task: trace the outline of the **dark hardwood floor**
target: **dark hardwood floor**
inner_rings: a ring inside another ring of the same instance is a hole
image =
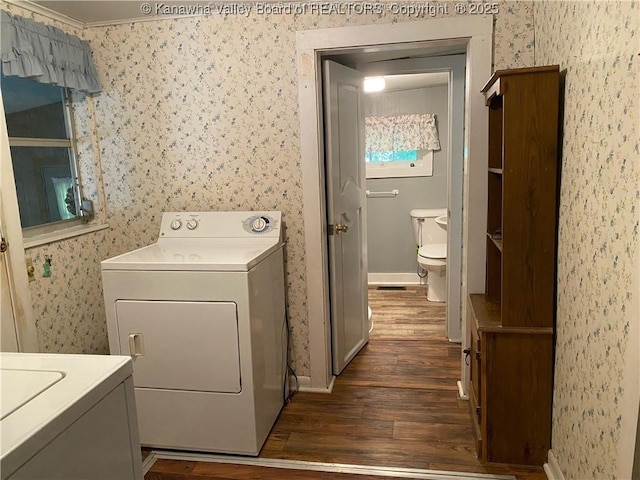
[[[421,287],[411,287],[404,290],[378,290],[370,287],[369,298],[373,313],[374,327],[368,344],[337,379],[332,394],[298,392],[282,411],[260,455],[264,458],[361,465],[515,475],[518,480],[541,480],[546,478],[541,468],[481,464],[476,457],[468,404],[458,399],[456,382],[460,377],[460,345],[449,343],[445,335],[445,305],[428,302]],[[335,479],[378,479],[374,476],[336,474],[199,462],[180,462],[173,460],[158,460],[146,476],[145,480],[228,479],[248,478]]]

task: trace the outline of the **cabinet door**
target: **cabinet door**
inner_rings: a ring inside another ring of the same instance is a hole
[[[481,400],[482,396],[481,347],[480,337],[477,331],[476,325],[472,321],[471,335],[470,358],[470,374],[471,378],[470,401],[470,406],[472,414],[474,431],[475,435],[477,452],[479,458],[483,458],[483,437],[481,425],[482,425],[482,407]]]

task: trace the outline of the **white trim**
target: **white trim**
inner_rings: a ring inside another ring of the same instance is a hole
[[[8,242],[8,249],[6,253],[7,267],[18,347],[19,352],[39,352],[38,340],[25,259],[22,228],[20,220],[17,196],[5,117],[4,114],[0,120],[0,215],[2,215],[3,234]],[[2,98],[0,94],[0,110],[4,111]]]
[[[466,394],[464,387],[463,389],[462,381],[457,381],[458,393],[459,399],[462,400],[469,400],[469,398],[468,394]]]
[[[142,463],[142,467],[143,477],[149,471],[158,458],[155,452],[151,451],[143,461]]]
[[[565,480],[565,478],[555,456],[551,450],[549,450],[548,455],[548,462],[543,465],[544,471],[546,475],[548,480]]]
[[[34,138],[10,137],[9,142],[10,147],[43,147],[66,148],[72,148],[72,139],[58,139]]]
[[[112,26],[136,23],[170,20],[209,16],[205,14],[191,14],[187,15],[151,15],[143,17],[136,17],[105,21],[87,22],[83,24],[86,28],[101,27]]]
[[[465,93],[465,130],[463,168],[464,175],[463,182],[462,275],[461,301],[462,309],[461,386],[466,397],[470,378],[470,367],[466,364],[464,350],[470,346],[471,339],[469,324],[470,315],[467,299],[468,293],[485,293],[485,284],[487,192],[488,138],[488,118],[483,94],[480,91],[491,74],[493,37],[493,22],[480,33],[472,36],[467,47]]]
[[[317,393],[325,393],[329,394],[332,393],[336,377],[332,376],[331,380],[328,387],[318,387],[312,386],[311,382],[311,378],[308,376],[297,376],[298,391],[302,392]],[[289,384],[291,385],[295,385],[296,381],[295,379],[291,378]]]
[[[450,40],[467,46],[467,64],[465,136],[466,156],[464,160],[466,169],[465,188],[464,258],[469,264],[463,263],[463,293],[484,291],[485,234],[484,229],[486,218],[486,131],[487,120],[483,97],[480,91],[491,70],[493,20],[491,16],[459,17],[399,23],[301,31],[296,32],[296,41],[299,95],[299,113],[302,163],[307,287],[307,310],[309,330],[310,373],[312,386],[319,388],[327,386],[331,380],[330,323],[328,304],[325,198],[324,193],[323,137],[320,121],[320,73],[319,56],[322,51],[379,45],[444,40]],[[468,385],[468,372],[463,374],[463,386]],[[468,133],[472,124],[474,132]],[[468,162],[472,154],[474,161]]]
[[[640,289],[640,252],[637,251],[633,263],[632,281],[629,288],[629,292],[635,292],[627,317],[629,321],[629,331],[626,349],[622,382],[623,393],[619,408],[619,414],[622,420],[620,430],[617,449],[617,465],[616,478],[633,478],[634,456],[640,456],[640,446],[637,442],[640,437],[638,430],[640,426],[640,378],[638,374],[640,370],[640,299],[638,293]],[[635,459],[637,463],[640,459]]]
[[[39,235],[29,238],[24,238],[24,248],[28,249],[43,245],[78,236],[103,230],[108,228],[110,224],[84,224],[53,232]]]
[[[67,16],[54,11],[48,8],[30,1],[28,0],[4,0],[5,2],[54,20],[64,23],[72,27],[80,29],[84,29],[85,25],[84,23]]]
[[[399,273],[392,272],[388,273],[368,273],[368,285],[418,285],[422,284],[422,279],[415,273]]]
[[[474,473],[391,467],[382,467],[358,465],[288,460],[265,458],[239,457],[240,456],[166,451],[152,451],[156,459],[179,460],[183,461],[219,463],[309,471],[342,473],[360,475],[371,475],[394,478],[438,480],[515,480],[514,475],[496,475],[480,473]]]

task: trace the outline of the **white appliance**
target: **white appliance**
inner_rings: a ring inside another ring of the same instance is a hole
[[[286,335],[283,248],[280,211],[246,212],[200,212],[164,213],[157,243],[101,262],[110,349],[112,354],[131,355],[134,361],[134,380],[141,444],[152,447],[254,455],[258,454],[284,403],[284,382],[286,367]]]
[[[13,480],[44,479],[87,480],[137,479],[142,480],[143,476],[132,376],[132,363],[129,357],[94,355],[68,355],[13,353],[1,353],[0,358],[1,434],[1,478]]]

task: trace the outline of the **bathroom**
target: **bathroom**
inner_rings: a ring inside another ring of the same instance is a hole
[[[305,217],[304,208],[317,200],[304,182],[298,120],[306,114],[298,104],[296,31],[354,26],[397,25],[418,20],[414,18],[303,15],[295,17],[194,17],[86,25],[3,1],[0,8],[55,25],[90,42],[104,90],[99,96],[77,96],[77,132],[85,194],[95,202],[92,230],[47,244],[26,243],[24,252],[32,258],[37,278],[22,290],[31,347],[49,353],[108,353],[108,348],[99,264],[104,259],[153,242],[163,210],[280,209],[288,220],[287,266],[289,311],[292,321],[292,361],[305,387],[328,384],[315,354],[327,347],[313,312],[322,310],[314,295],[320,282],[308,281],[321,267],[309,268],[305,262],[313,254],[314,224]],[[605,472],[613,478],[628,430],[620,425],[617,405],[621,405],[622,378],[634,341],[627,328],[637,326],[637,307],[633,296],[624,296],[633,275],[637,196],[632,191],[637,172],[627,160],[638,157],[630,140],[637,132],[633,97],[637,52],[630,53],[637,35],[627,20],[637,17],[637,7],[632,2],[499,2],[500,12],[494,17],[486,71],[555,63],[567,69],[567,104],[573,111],[565,120],[565,129],[572,134],[565,139],[562,204],[558,287],[559,339],[553,446],[567,477],[588,477],[588,472]],[[419,203],[408,205],[397,220],[405,232],[414,261],[401,269],[381,265],[379,273],[415,273],[415,247],[412,240],[410,209],[430,207]],[[601,208],[620,238],[592,227],[594,207]],[[484,202],[473,177],[464,179],[467,207]],[[391,181],[372,191],[400,190],[398,198],[368,199],[372,210],[374,202],[399,202],[406,189]],[[421,22],[434,22],[422,31],[445,29],[439,23],[456,19],[420,18]],[[583,403],[593,406],[597,419],[584,422]],[[465,136],[486,136],[486,132],[466,123]],[[594,145],[610,135],[616,138],[594,156]],[[466,95],[476,97],[488,75],[483,75]],[[464,162],[474,168],[476,158],[468,157]],[[602,247],[602,255],[594,257],[594,246]],[[51,276],[43,276],[49,258]],[[460,225],[467,224],[460,205]],[[474,262],[478,251],[465,252]],[[443,172],[434,160],[434,175]],[[598,106],[603,92],[606,109]],[[626,120],[608,129],[610,121]],[[616,256],[623,259],[614,265],[610,260]],[[592,74],[609,70],[607,77]],[[96,2],[95,11],[108,2]],[[576,428],[584,434],[571,435]]]
[[[413,209],[447,209],[447,175],[449,124],[448,99],[448,76],[445,72],[439,83],[400,90],[395,89],[387,76],[387,86],[383,92],[365,94],[365,117],[382,117],[395,115],[432,114],[435,118],[439,146],[427,154],[428,172],[412,172],[420,167],[407,168],[406,177],[395,176],[386,172],[389,166],[373,170],[375,164],[367,162],[367,196],[369,284],[412,284],[419,283],[415,253],[416,243],[409,213]],[[365,136],[375,134],[365,127]]]
[[[462,124],[453,120],[450,109],[462,109],[462,101],[454,97],[463,93],[463,84],[456,75],[464,62],[463,54],[445,57],[451,70],[435,73],[385,76],[386,85],[383,91],[367,93],[365,88],[365,117],[383,117],[396,115],[429,114],[434,116],[436,144],[424,153],[423,165],[404,162],[412,167],[390,171],[393,162],[381,168],[373,162],[366,162],[368,282],[371,289],[410,289],[424,295],[428,294],[427,283],[437,284],[437,289],[431,288],[430,301],[446,303],[448,285],[445,266],[433,267],[429,273],[418,261],[417,252],[422,240],[421,235],[426,225],[436,227],[428,236],[438,240],[432,243],[442,245],[447,243],[446,225],[435,225],[435,217],[447,217],[450,184],[448,176],[452,171],[461,176],[461,172],[454,167],[461,164]],[[365,123],[365,142],[368,148],[374,143],[368,137],[384,134],[375,130],[375,124]],[[454,316],[452,324],[459,322],[459,307],[448,308],[449,314]],[[436,260],[435,265],[447,254],[443,251]],[[423,68],[429,65],[428,59],[421,59]],[[451,285],[459,284],[459,278],[452,278]],[[448,332],[447,325],[442,325],[443,336]],[[453,340],[459,340],[459,334],[452,333]],[[462,111],[455,116],[456,120],[462,118]],[[423,214],[431,215],[427,218],[417,216]],[[450,139],[450,131],[457,134]]]

